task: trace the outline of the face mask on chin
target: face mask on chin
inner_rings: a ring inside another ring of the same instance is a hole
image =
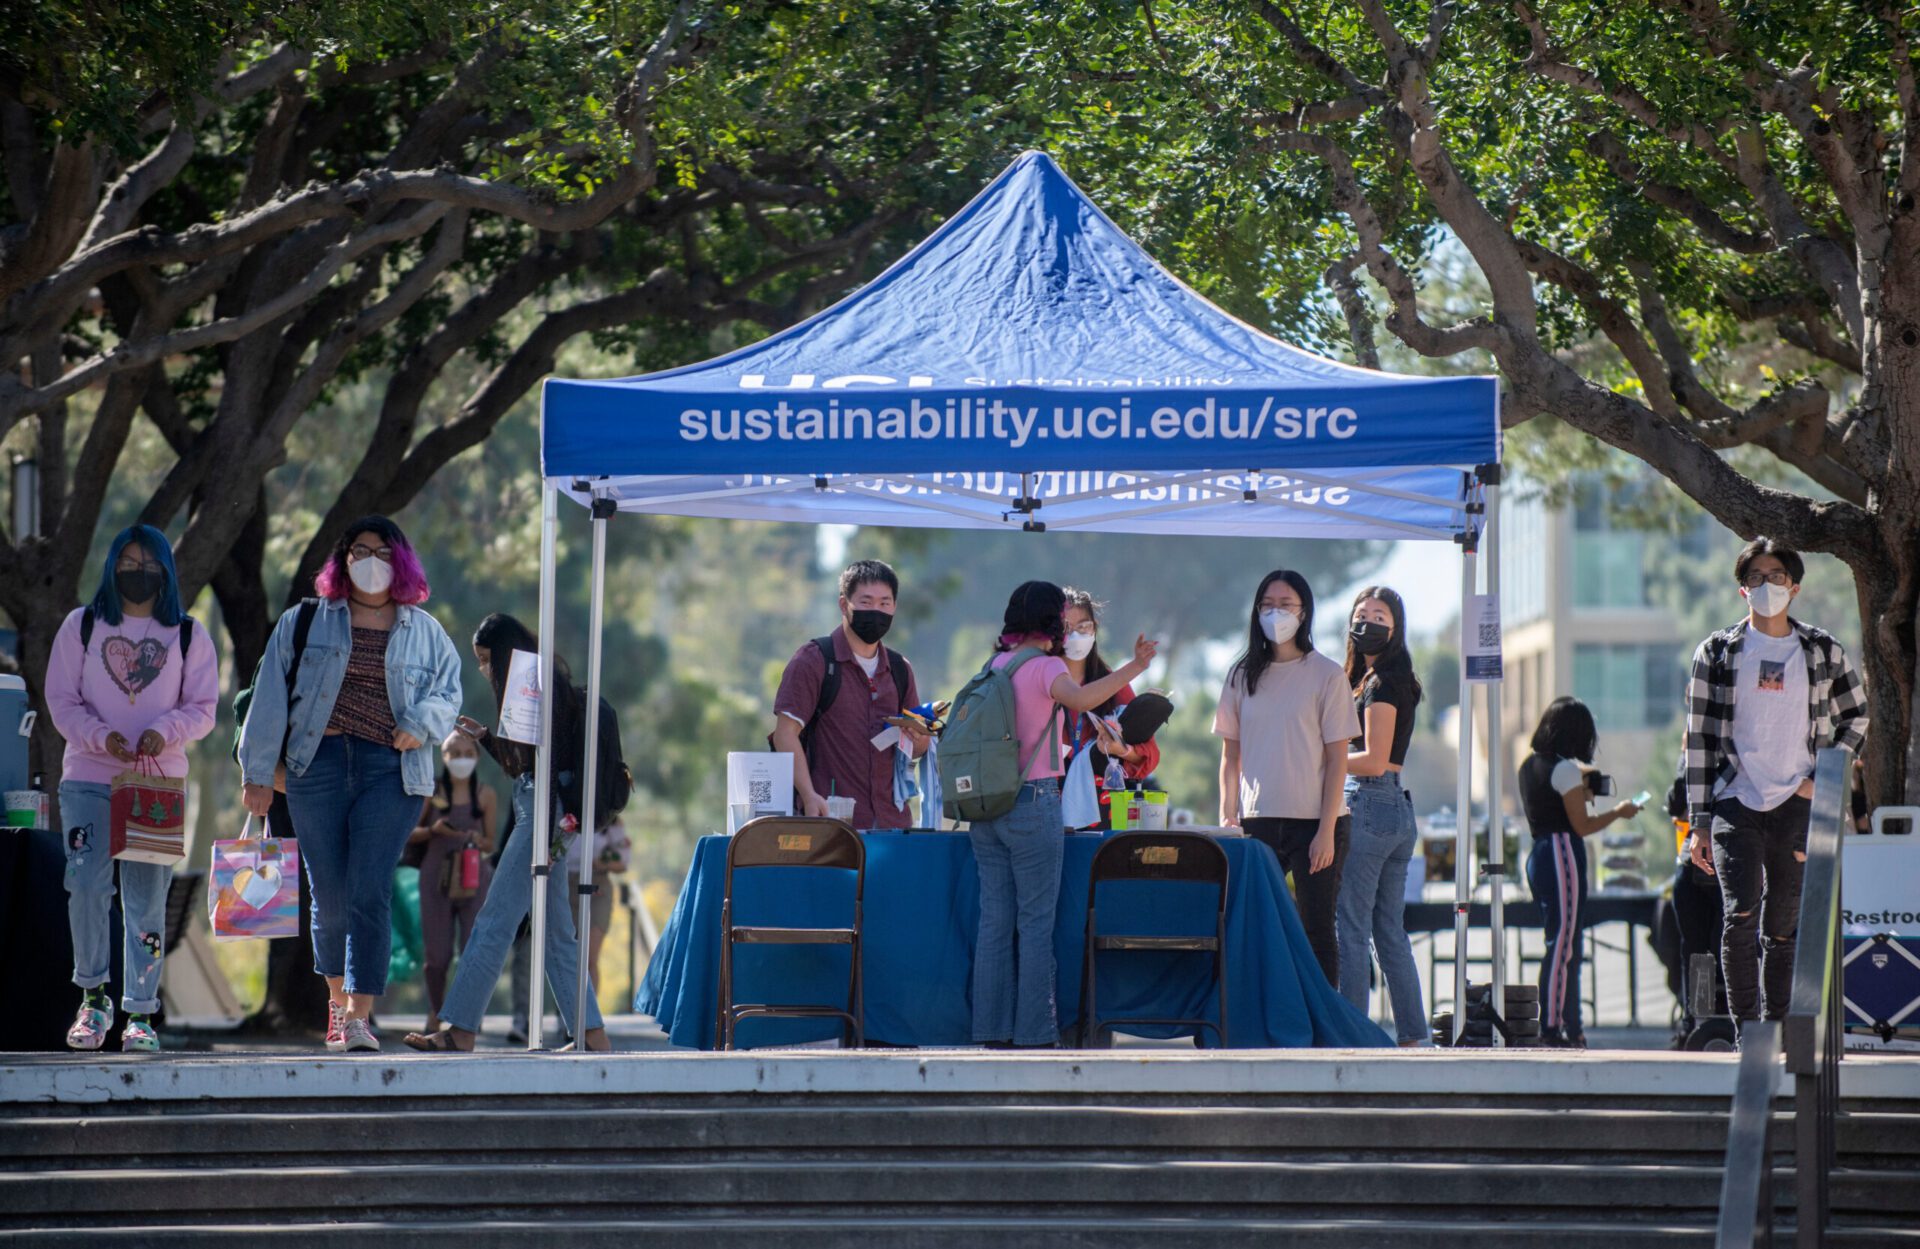
[[[1298,616],[1289,611],[1276,608],[1261,610],[1258,618],[1262,631],[1270,642],[1280,644],[1290,641],[1298,631],[1300,622]]]
[[[1086,659],[1093,649],[1097,640],[1094,635],[1071,632],[1065,638],[1062,649],[1065,658],[1078,662]]]
[[[446,764],[449,774],[456,779],[464,780],[470,778],[477,769],[478,761],[475,757],[455,757],[447,759]]]
[[[387,591],[392,584],[393,572],[390,564],[376,557],[350,562],[348,569],[349,577],[356,588],[369,595],[378,595]]]
[[[1746,595],[1751,608],[1755,615],[1770,618],[1785,612],[1792,598],[1790,587],[1764,583],[1760,586],[1747,590]]]

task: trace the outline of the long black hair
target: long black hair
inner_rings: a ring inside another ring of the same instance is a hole
[[[1086,590],[1070,586],[1062,588],[1066,606],[1062,609],[1077,608],[1084,612],[1092,623],[1098,628],[1098,609],[1103,606]],[[1083,686],[1099,680],[1111,674],[1112,670],[1100,653],[1096,633],[1095,643],[1084,660]],[[1117,694],[1095,709],[1095,714],[1104,716],[1111,713],[1116,703]]]
[[[1543,713],[1531,739],[1531,748],[1534,753],[1551,757],[1591,763],[1597,750],[1598,737],[1596,724],[1590,710],[1583,702],[1571,696],[1562,696],[1550,703]]]
[[[1053,653],[1058,653],[1065,634],[1063,615],[1066,605],[1066,595],[1059,586],[1047,581],[1035,580],[1022,583],[1012,592],[1003,616],[1003,631],[995,649],[999,651],[1013,650],[1027,637],[1038,635],[1048,637],[1053,644]]]
[[[1414,669],[1406,638],[1406,618],[1403,600],[1396,591],[1383,585],[1374,585],[1364,589],[1356,595],[1349,613],[1349,631],[1354,614],[1368,599],[1377,600],[1387,608],[1391,619],[1392,636],[1387,647],[1376,655],[1371,667],[1356,649],[1349,632],[1345,662],[1345,669],[1350,687],[1357,695],[1369,681],[1374,683],[1394,679],[1413,691],[1413,704],[1417,706],[1423,691]]]
[[[473,634],[473,645],[488,652],[492,684],[496,698],[496,710],[503,705],[513,650],[522,650],[538,654],[539,645],[536,636],[517,618],[505,613],[492,613],[484,619]],[[573,682],[567,663],[557,654],[553,657],[554,675],[550,711],[553,716],[553,759],[569,760],[579,758],[584,741],[586,691]],[[518,777],[533,771],[536,747],[490,736],[495,759],[510,775]]]
[[[1260,625],[1260,604],[1268,589],[1277,581],[1283,581],[1295,591],[1301,602],[1300,624],[1292,639],[1304,653],[1314,649],[1311,632],[1314,613],[1314,598],[1310,585],[1302,574],[1288,569],[1279,569],[1266,574],[1253,595],[1249,618],[1248,646],[1229,671],[1229,681],[1236,674],[1241,675],[1247,695],[1254,694],[1261,678],[1272,662],[1272,646]]]

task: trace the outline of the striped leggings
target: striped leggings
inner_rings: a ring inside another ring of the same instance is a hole
[[[1587,892],[1587,856],[1583,838],[1570,833],[1555,833],[1535,838],[1526,865],[1527,878],[1535,899],[1541,904],[1545,923],[1546,955],[1540,969],[1540,995],[1543,1032],[1558,1031],[1570,1039],[1583,1036],[1581,1016],[1582,929],[1581,912]]]

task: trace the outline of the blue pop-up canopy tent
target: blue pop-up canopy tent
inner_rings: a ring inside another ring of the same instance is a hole
[[[601,380],[548,378],[542,396],[544,510],[540,639],[543,689],[550,681],[559,493],[589,504],[595,527],[589,694],[598,700],[605,524],[617,512],[871,525],[1319,538],[1435,539],[1461,545],[1467,593],[1497,487],[1500,440],[1496,378],[1399,376],[1351,366],[1299,350],[1234,319],[1163,269],[1094,205],[1046,154],[1030,151],[878,279],[802,324],[711,361],[644,376]],[[1461,717],[1460,811],[1469,810],[1469,714]],[[1460,887],[1462,941],[1471,860],[1463,818]],[[536,860],[544,858],[549,797],[537,796]],[[590,722],[586,775],[597,760],[597,724]],[[535,959],[545,913],[535,889]],[[1498,699],[1488,706],[1496,742]],[[1497,763],[1489,787],[1497,810]]]

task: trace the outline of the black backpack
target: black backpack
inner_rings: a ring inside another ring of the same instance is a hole
[[[298,606],[292,645],[292,652],[286,677],[287,700],[290,708],[302,659],[310,634],[313,621],[319,605],[319,599],[307,598]],[[232,703],[235,723],[232,744],[232,756],[237,764],[240,760],[240,746],[242,734],[250,711],[251,702],[260,677],[260,664],[257,665],[250,685],[236,693]],[[260,663],[264,664],[264,654]]]
[[[627,806],[632,794],[632,777],[623,755],[617,716],[610,704],[602,697],[599,707],[599,750],[595,805],[595,832],[604,831]],[[555,777],[563,811],[580,820],[584,807],[584,797],[578,769],[571,768],[557,772]],[[584,757],[584,732],[580,744]]]
[[[815,762],[813,747],[817,726],[837,697],[842,679],[840,667],[836,659],[831,636],[813,639],[812,644],[822,656],[825,668],[815,709],[799,734],[803,753],[811,769]],[[909,669],[903,657],[882,645],[896,689],[899,708],[904,711],[908,706],[908,692]],[[768,748],[773,749],[771,735]]]

